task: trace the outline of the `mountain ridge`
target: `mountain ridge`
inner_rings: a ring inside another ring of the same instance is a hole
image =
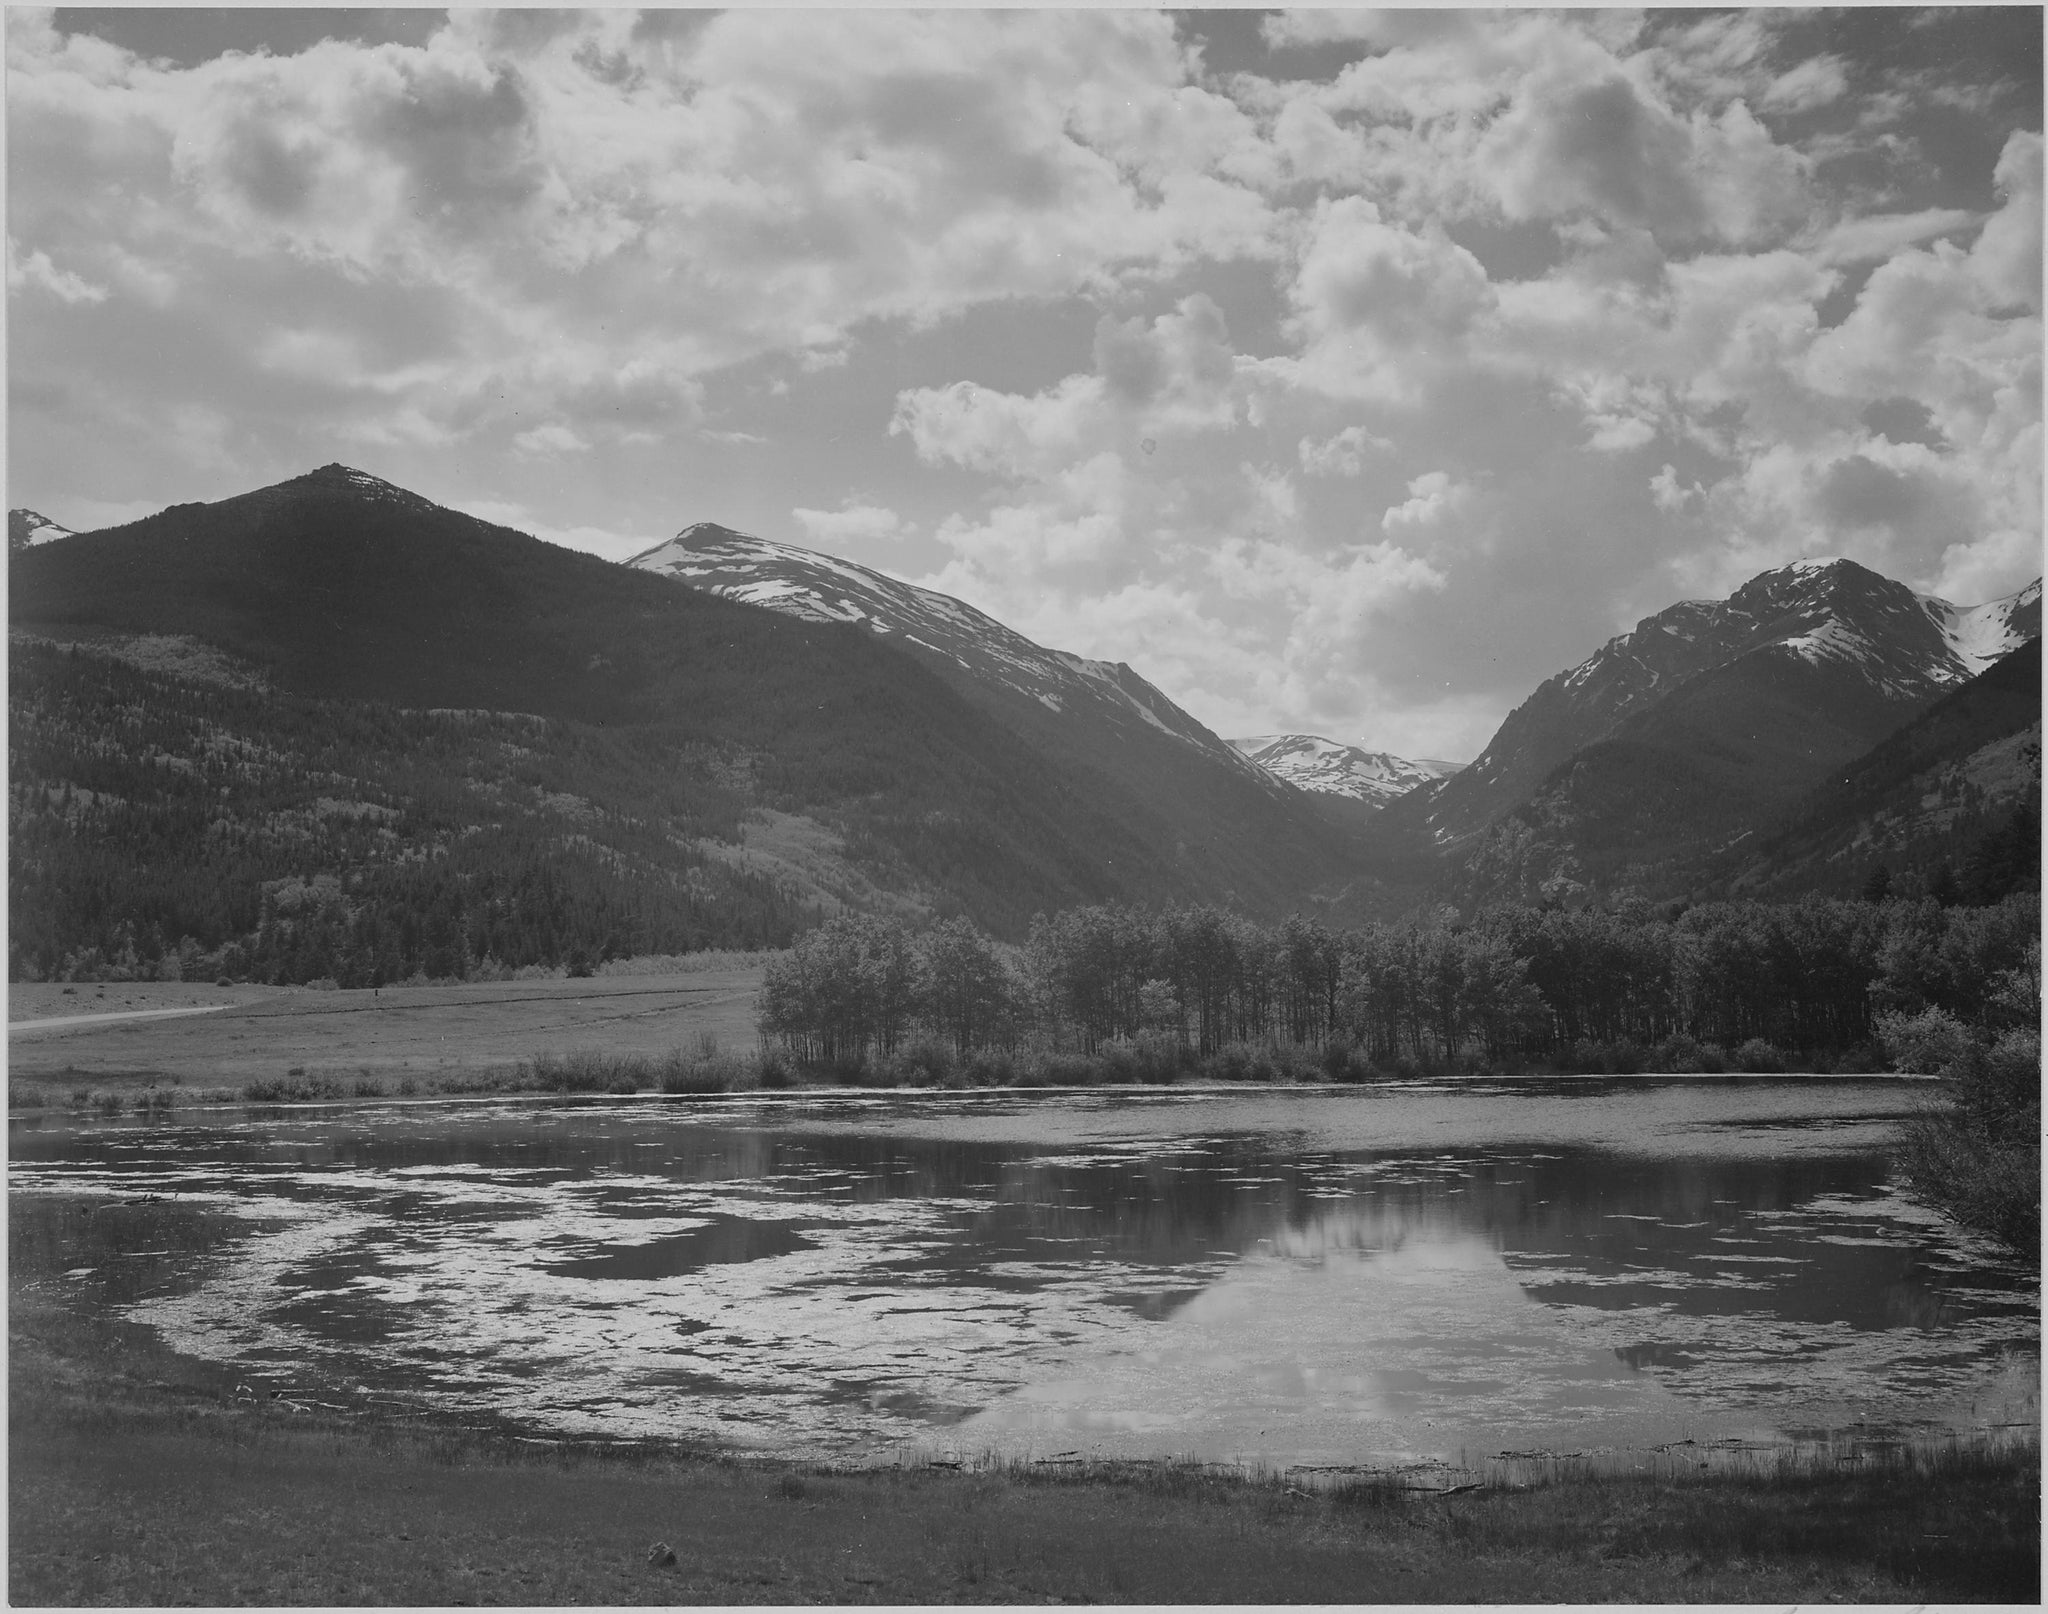
[[[856,624],[957,664],[974,676],[1025,695],[1057,713],[1073,703],[1100,704],[1113,722],[1137,721],[1174,736],[1232,766],[1242,766],[1236,752],[1125,663],[1100,661],[1042,646],[968,603],[827,553],[750,535],[710,522],[698,522],[622,564],[668,577],[700,590],[812,621]]]
[[[1409,759],[1338,742],[1319,735],[1288,733],[1228,739],[1226,743],[1278,778],[1304,791],[1347,798],[1376,809],[1401,796],[1459,771],[1465,764],[1429,759]]]
[[[1901,723],[1919,706],[1973,675],[2019,639],[2039,635],[2040,583],[1980,606],[1962,607],[1921,595],[1852,561],[1795,562],[1754,576],[1722,601],[1685,600],[1643,619],[1575,666],[1552,676],[1511,712],[1476,761],[1444,784],[1407,797],[1396,813],[1440,846],[1465,842],[1524,802],[1552,770],[1589,745],[1620,736],[1627,725],[1641,739],[1647,715],[1680,690],[1756,656],[1776,664],[1772,674],[1727,674],[1731,710],[1744,704],[1732,691],[1800,682],[1800,668],[1838,676],[1812,680],[1815,690],[1827,685],[1859,740],[1837,762],[1875,742],[1870,712],[1850,714],[1845,708],[1874,706]]]
[[[550,744],[577,747],[592,730],[634,737],[619,761],[618,800],[645,803],[716,780],[741,781],[748,810],[809,817],[813,842],[865,882],[936,916],[965,912],[996,934],[1021,936],[1033,913],[1089,901],[1228,901],[1250,912],[1282,912],[1332,876],[1331,839],[1274,784],[1269,793],[1132,715],[1131,735],[1151,734],[1182,770],[1177,798],[1162,805],[988,701],[969,699],[925,659],[847,624],[802,622],[486,523],[346,466],[334,465],[213,503],[175,505],[143,520],[37,547],[12,559],[11,623],[59,642],[172,640],[216,649],[283,696],[426,711],[527,712],[567,726]],[[1015,696],[1049,723],[1056,713]]]
[[[1322,800],[1298,790],[1240,754],[1124,663],[1100,662],[1044,647],[966,603],[834,556],[700,522],[624,563],[680,586],[806,620],[863,630],[920,661],[1003,727],[1026,738],[1043,753],[1065,757],[1142,803],[1160,821],[1163,850],[1175,860],[1212,868],[1220,889],[1242,902],[1275,882],[1271,870],[1284,870],[1298,902],[1349,898],[1371,904],[1393,871],[1363,841],[1355,818],[1326,811]]]
[[[1504,724],[1475,769],[1391,806],[1384,815],[1415,844],[1436,845],[1448,857],[1438,883],[1457,902],[1576,900],[1598,894],[1685,894],[1724,853],[1794,812],[1802,796],[2021,645],[2039,640],[2039,583],[1978,607],[1956,607],[1847,562],[1799,563],[1758,575],[1723,602],[1685,602],[1650,617],[1574,668],[1547,680]]]

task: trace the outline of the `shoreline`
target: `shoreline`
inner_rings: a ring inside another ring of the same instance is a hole
[[[11,1277],[9,1595],[15,1604],[357,1604],[1134,1603],[2034,1601],[2039,1586],[2039,1446],[1864,1464],[1850,1472],[1665,1473],[1651,1476],[1558,1472],[1541,1484],[1417,1487],[1388,1481],[1303,1486],[1299,1476],[1224,1475],[1169,1463],[843,1467],[431,1425],[275,1401],[236,1401],[204,1364],[167,1351],[151,1330],[67,1307],[20,1266]]]
[[[14,1101],[16,1085],[54,1095],[71,1083],[51,1077],[12,1079],[6,1118],[10,1124],[55,1119],[103,1125],[122,1118],[119,1111],[94,1115],[94,1098],[103,1093],[150,1092],[175,1096],[158,1110],[138,1103],[133,1117],[160,1123],[177,1115],[245,1109],[309,1111],[530,1103],[588,1104],[645,1102],[727,1104],[797,1104],[834,1099],[856,1100],[922,1098],[988,1102],[1016,1098],[1139,1097],[1180,1098],[1357,1094],[1472,1089],[1499,1084],[1596,1082],[1609,1085],[1843,1083],[1876,1082],[1911,1087],[1939,1087],[1939,1077],[1904,1072],[1702,1072],[1458,1074],[1355,1082],[1275,1083],[1252,1082],[1039,1084],[948,1086],[806,1084],[697,1092],[633,1091],[566,1091],[530,1086],[420,1093],[357,1094],[315,1098],[256,1098],[224,1089],[158,1088],[150,1072],[100,1078],[87,1097],[66,1104],[46,1099],[31,1105]],[[459,1081],[473,1079],[457,1064],[440,1073]]]

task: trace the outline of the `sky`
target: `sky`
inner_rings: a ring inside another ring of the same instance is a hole
[[[1534,685],[1676,599],[1721,596],[1764,568],[1838,554],[1963,605],[2014,592],[2042,570],[2042,14],[2039,8],[1526,12],[49,10],[7,10],[8,499],[80,531],[265,485],[338,459],[463,511],[618,560],[703,520],[829,552],[965,599],[1048,646],[1128,663],[1224,736],[1302,731],[1408,755],[1468,760]]]

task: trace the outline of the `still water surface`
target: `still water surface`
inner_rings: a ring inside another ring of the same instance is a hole
[[[532,1432],[667,1438],[810,1457],[884,1461],[912,1452],[1174,1456],[1281,1466],[1476,1461],[1505,1452],[1632,1452],[1679,1440],[1792,1440],[1845,1430],[1921,1433],[2038,1418],[2039,1293],[2029,1277],[1906,1204],[1889,1184],[1884,1140],[1926,1090],[1898,1080],[1527,1082],[1304,1092],[865,1096],[390,1106],[237,1112],[187,1125],[14,1129],[12,1190],[162,1193],[229,1211],[245,1234],[128,1304],[127,1315],[253,1381],[500,1420]]]

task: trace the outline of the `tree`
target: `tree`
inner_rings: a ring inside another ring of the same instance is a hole
[[[2035,939],[2019,967],[2001,973],[1985,996],[1985,1010],[1976,1024],[1966,1024],[1941,1008],[1882,1016],[1880,1034],[1897,1068],[1940,1077],[1943,1102],[1909,1122],[1901,1142],[1901,1166],[1911,1194],[1964,1226],[1991,1236],[2028,1261],[2039,1260],[2041,1155],[2040,944]]]
[[[1954,869],[1948,861],[1944,860],[1929,878],[1928,893],[1942,908],[1954,907],[1961,899],[1962,894],[1960,885]]]
[[[1011,1017],[1014,996],[1010,973],[995,945],[965,918],[955,918],[934,928],[919,941],[917,949],[918,994],[921,1018],[937,1034],[950,1041],[962,1056],[993,1041]]]

